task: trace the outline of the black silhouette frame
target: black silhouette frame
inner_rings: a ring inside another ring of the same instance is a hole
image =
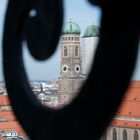
[[[34,140],[78,140],[84,139],[85,140],[95,140],[99,139],[113,118],[121,102],[121,100],[129,85],[130,80],[132,76],[137,56],[140,29],[139,12],[139,6],[138,1],[116,0],[88,0],[93,4],[100,6],[102,12],[101,25],[100,38],[92,68],[87,80],[81,89],[79,95],[74,99],[72,103],[61,109],[56,110],[44,107],[35,97],[29,85],[27,77],[25,72],[23,59],[22,56],[22,43],[25,39],[31,54],[36,60],[46,60],[53,54],[56,49],[59,38],[61,34],[61,30],[63,21],[63,0],[9,0],[5,21],[3,40],[3,55],[4,75],[7,89],[12,106],[15,114],[20,123],[30,138]],[[37,10],[37,15],[34,17],[30,17],[29,12],[33,9]]]

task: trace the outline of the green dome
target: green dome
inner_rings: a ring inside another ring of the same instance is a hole
[[[85,30],[84,37],[95,37],[99,36],[99,32],[100,28],[98,26],[94,25],[92,25],[88,26]]]
[[[71,22],[66,22],[63,27],[62,32],[62,34],[80,34],[81,32],[81,30],[78,24],[74,22],[70,21]]]

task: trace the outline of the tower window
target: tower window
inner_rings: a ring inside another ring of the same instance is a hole
[[[67,47],[65,45],[64,50],[64,56],[67,56]]]
[[[76,46],[75,51],[75,56],[78,56],[78,46]]]
[[[127,131],[125,129],[123,132],[123,140],[127,140]]]
[[[76,72],[80,72],[80,66],[78,65],[76,65],[75,70]]]
[[[73,36],[72,38],[72,42],[74,40]]]
[[[67,65],[64,65],[62,68],[63,72],[67,72],[68,68]]]
[[[67,71],[67,67],[64,67],[63,70],[66,71]]]
[[[68,40],[70,40],[70,37],[68,37]]]
[[[76,71],[79,71],[79,67],[78,68],[77,66]]]
[[[78,41],[79,41],[79,37],[75,37],[75,40]]]
[[[135,129],[134,134],[134,140],[139,140],[138,133]]]
[[[117,140],[117,132],[115,128],[113,130],[113,140]]]

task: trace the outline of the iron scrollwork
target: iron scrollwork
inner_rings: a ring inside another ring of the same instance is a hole
[[[42,140],[46,139],[51,140],[61,139],[74,140],[81,140],[79,139],[90,140],[99,139],[112,119],[121,102],[121,100],[129,84],[130,79],[132,75],[135,64],[137,54],[139,38],[140,24],[138,17],[139,9],[137,1],[131,3],[131,7],[129,2],[125,0],[122,2],[118,0],[113,1],[109,0],[104,1],[102,0],[88,0],[93,4],[100,6],[102,11],[100,39],[91,71],[87,80],[81,89],[79,95],[74,99],[72,103],[61,109],[55,110],[44,107],[35,97],[28,83],[28,79],[25,72],[22,54],[22,41],[26,39],[31,55],[38,60],[44,60],[50,57],[55,51],[61,31],[63,20],[63,0],[22,0],[18,1],[14,0],[9,0],[5,21],[3,40],[3,55],[4,75],[9,96],[15,115],[24,129],[31,139],[36,140]],[[37,10],[37,15],[34,17],[30,17],[29,12],[33,9]],[[129,15],[136,15],[131,17],[131,21]],[[130,11],[130,7],[135,9]]]

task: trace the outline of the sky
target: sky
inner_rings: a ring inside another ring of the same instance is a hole
[[[24,51],[24,61],[27,74],[29,78],[29,80],[51,80],[59,78],[60,72],[60,51],[61,47],[59,42],[58,48],[54,55],[48,60],[45,61],[47,62],[39,62],[33,59],[30,55],[26,46],[27,45],[23,45]],[[81,29],[81,37],[84,33],[85,28],[93,23],[96,25],[100,26],[100,22],[101,12],[99,8],[94,6],[94,7],[90,5],[87,1],[88,0],[64,0],[65,16],[64,22],[68,21],[71,19],[79,25]],[[0,80],[1,82],[4,78],[3,79],[2,68],[2,39],[3,25],[5,12],[7,4],[7,0],[0,0]],[[134,74],[133,79],[138,80],[140,80],[140,73],[137,72],[140,71],[140,61],[138,61],[137,62],[137,66]],[[139,57],[138,59],[140,60],[140,48],[139,51]]]

